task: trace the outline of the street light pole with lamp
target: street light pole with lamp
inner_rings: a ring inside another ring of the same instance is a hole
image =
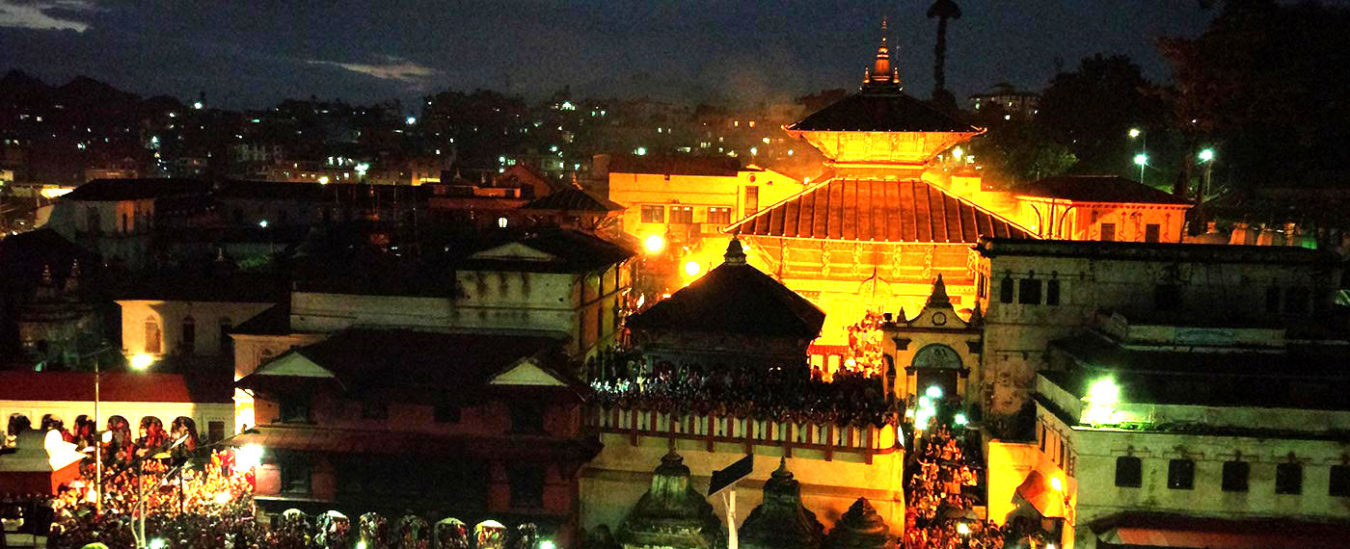
[[[1215,152],[1213,148],[1205,148],[1200,151],[1197,156],[1199,161],[1205,164],[1205,170],[1202,179],[1202,183],[1196,198],[1198,204],[1203,203],[1211,185],[1211,178],[1215,157]]]
[[[102,466],[102,444],[109,441],[111,433],[106,430],[96,438],[98,439],[94,450],[95,457],[96,489],[95,510],[96,516],[100,516],[102,511],[103,497]],[[94,360],[94,423],[96,431],[102,423],[100,413],[101,391],[101,366],[99,360]],[[154,362],[153,356],[144,353],[140,353],[132,356],[128,362],[132,370],[143,371],[149,368]]]
[[[1145,169],[1148,159],[1146,141],[1146,133],[1138,127],[1131,127],[1128,132],[1128,137],[1132,140],[1139,139],[1141,144],[1139,153],[1134,156],[1134,163],[1140,167],[1140,183],[1144,183]]]

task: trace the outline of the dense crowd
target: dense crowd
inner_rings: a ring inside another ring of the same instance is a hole
[[[977,520],[973,512],[974,503],[967,493],[977,485],[978,473],[961,440],[953,436],[945,425],[940,425],[920,438],[908,468],[909,473],[906,485],[907,502],[906,527],[903,543],[904,549],[1001,549],[1005,541],[1004,533],[994,522]]]
[[[598,402],[604,407],[621,406],[689,414],[713,414],[781,421],[883,426],[898,421],[884,394],[884,385],[881,376],[841,371],[829,382],[822,380],[803,365],[791,367],[776,366],[736,367],[724,365],[650,363],[641,357],[610,351],[588,361],[588,374]]]

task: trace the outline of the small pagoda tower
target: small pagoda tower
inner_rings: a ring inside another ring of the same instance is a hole
[[[942,151],[982,133],[984,129],[966,124],[905,93],[897,70],[892,63],[886,24],[883,20],[881,41],[871,67],[866,70],[861,90],[785,128],[792,137],[803,139],[827,157],[827,164],[839,171],[862,175],[877,172],[894,174],[898,171],[921,172],[929,160]]]
[[[683,464],[683,458],[672,448],[656,469],[649,489],[636,504],[619,527],[616,538],[624,549],[719,549],[725,547],[726,537],[721,522],[704,496],[690,487],[690,469]]]
[[[805,508],[801,501],[800,484],[787,469],[784,458],[765,484],[763,492],[763,502],[750,513],[741,526],[739,532],[740,545],[748,549],[819,549],[824,539],[824,528],[813,513]]]
[[[824,543],[825,549],[886,549],[891,543],[889,528],[874,507],[864,498],[858,498],[840,518]]]

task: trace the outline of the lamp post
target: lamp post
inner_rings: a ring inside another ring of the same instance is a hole
[[[1145,169],[1148,163],[1148,154],[1142,152],[1135,155],[1133,160],[1135,164],[1139,166],[1140,172],[1140,182],[1144,184]]]
[[[1203,175],[1201,187],[1197,195],[1197,203],[1203,203],[1208,192],[1211,182],[1212,169],[1214,164],[1215,152],[1213,148],[1204,148],[1197,155],[1200,162],[1205,163],[1205,170]]]
[[[96,489],[95,511],[97,516],[101,516],[103,497],[102,468],[101,456],[104,439],[103,435],[98,435],[95,444]],[[101,366],[99,361],[95,360],[94,365],[95,369],[94,388],[94,418],[95,432],[98,433],[98,426],[102,424],[102,420],[100,416],[101,388]],[[135,370],[142,371],[150,367],[154,362],[153,356],[140,352],[129,360],[130,367]]]
[[[1140,182],[1144,184],[1144,170],[1147,163],[1146,140],[1146,133],[1141,129],[1137,127],[1133,127],[1129,129],[1127,136],[1132,140],[1139,139],[1140,143],[1139,153],[1135,155],[1134,160],[1135,164],[1140,166]]]

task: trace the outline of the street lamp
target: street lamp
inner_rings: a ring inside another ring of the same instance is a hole
[[[1130,128],[1128,132],[1128,135],[1132,140],[1141,136],[1143,132],[1138,128]]]
[[[1145,169],[1149,160],[1148,156],[1144,151],[1134,155],[1133,162],[1140,167],[1140,182],[1144,184]]]
[[[1213,148],[1204,148],[1198,154],[1199,161],[1205,164],[1205,169],[1202,180],[1201,187],[1196,197],[1198,203],[1203,203],[1210,187],[1212,172],[1215,156],[1215,152]]]

